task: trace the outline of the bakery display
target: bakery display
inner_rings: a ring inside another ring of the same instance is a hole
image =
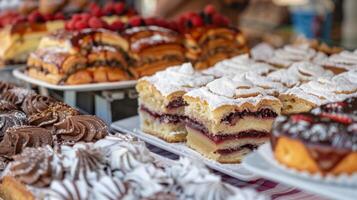
[[[340,102],[329,103],[322,106],[309,113],[294,114],[289,116],[284,116],[278,117],[274,125],[271,138],[272,146],[276,160],[280,163],[288,167],[301,171],[307,171],[313,174],[318,173],[325,175],[331,175],[352,174],[357,172],[357,166],[355,160],[357,159],[356,144],[356,126],[357,98],[353,97]]]
[[[169,165],[159,165],[151,155],[143,143],[116,136],[110,136],[93,143],[78,143],[72,147],[63,145],[57,150],[49,147],[27,148],[20,154],[16,155],[5,171],[3,180],[0,189],[4,199],[76,199],[80,200],[89,199],[160,199],[227,199],[242,196],[246,199],[265,199],[267,198],[249,190],[242,190],[222,182],[220,177],[209,172],[207,168],[188,159],[181,159]]]
[[[138,81],[136,88],[139,93],[139,106],[138,110],[141,120],[141,126],[142,130],[161,138],[169,142],[180,142],[186,140],[186,132],[185,123],[186,117],[184,111],[187,102],[183,99],[183,95],[195,88],[203,86],[213,80],[213,76],[203,74],[194,70],[193,66],[189,63],[186,63],[179,66],[169,68],[164,71],[159,72],[152,76],[143,78]]]

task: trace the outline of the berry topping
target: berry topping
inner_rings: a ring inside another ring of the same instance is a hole
[[[347,116],[339,114],[329,113],[322,113],[321,116],[322,117],[328,118],[334,121],[339,122],[344,124],[348,124],[352,123],[352,119]]]
[[[89,27],[88,26],[88,25],[86,21],[82,20],[78,21],[77,20],[74,24],[75,29],[77,30],[81,30]]]
[[[204,8],[204,13],[208,15],[212,15],[216,13],[216,10],[214,6],[210,4],[208,5]]]
[[[45,19],[41,14],[39,11],[34,11],[28,15],[28,21],[32,23],[44,22],[45,20]]]
[[[313,122],[313,121],[312,117],[307,115],[301,114],[295,114],[297,115],[293,115],[291,116],[291,120],[293,123],[297,123],[301,121],[309,122],[309,123]]]
[[[92,28],[104,28],[105,26],[105,22],[104,22],[98,18],[93,16],[93,17],[90,18],[88,22],[89,27]]]
[[[120,31],[124,29],[125,25],[124,23],[119,20],[114,22],[109,26],[109,28],[110,30],[115,31]]]
[[[204,22],[201,17],[197,16],[196,16],[192,18],[191,21],[193,26],[198,27],[205,25],[204,24]]]
[[[129,20],[129,24],[134,27],[143,25],[145,23],[143,19],[141,17],[135,16],[137,17],[134,17]]]
[[[125,8],[125,4],[121,2],[117,3],[114,5],[114,10],[116,14],[122,14],[124,12]]]

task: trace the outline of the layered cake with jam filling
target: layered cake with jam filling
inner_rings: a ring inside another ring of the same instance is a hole
[[[275,97],[266,93],[262,87],[255,86],[252,82],[245,80],[234,80],[226,78],[221,78],[211,82],[204,87],[190,91],[183,96],[184,101],[188,104],[185,108],[185,114],[187,118],[186,126],[187,130],[187,145],[209,158],[224,163],[235,163],[240,161],[244,155],[250,152],[262,144],[268,141],[273,121],[280,113],[282,105],[279,100]]]
[[[279,98],[283,104],[283,114],[289,114],[296,113],[307,112],[316,107],[325,103],[331,102],[340,101],[352,96],[357,96],[357,71],[348,71],[335,76],[329,78],[327,77],[321,78],[314,80],[309,81],[300,85],[297,85],[289,89],[284,92],[280,93]]]
[[[128,61],[127,56],[128,44],[126,40],[116,33],[105,29],[85,29],[71,32],[64,30],[58,31],[48,36],[43,38],[37,51],[31,54],[27,62],[29,76],[54,84],[67,84],[69,85],[78,84],[119,81],[129,79],[128,68]]]
[[[132,75],[136,78],[153,75],[156,72],[164,69],[170,66],[173,66],[181,64],[185,62],[185,50],[183,46],[182,39],[181,35],[177,32],[170,29],[157,26],[140,26],[136,27],[129,28],[123,31],[122,35],[128,40],[129,44],[129,54],[133,61],[133,67],[130,68]]]
[[[274,125],[271,140],[273,152],[277,161],[286,166],[301,171],[307,171],[311,173],[319,173],[323,175],[331,175],[352,174],[357,172],[357,131],[356,127],[357,123],[356,119],[357,109],[357,98],[353,97],[342,102],[331,103],[324,105],[313,111],[314,114],[310,113],[295,114],[288,116],[279,116]]]
[[[154,135],[170,142],[178,142],[185,141],[186,135],[186,131],[184,123],[186,118],[184,112],[185,107],[187,104],[182,97],[187,92],[193,89],[204,85],[213,80],[213,77],[208,75],[204,75],[198,72],[195,72],[191,64],[185,63],[184,65],[169,68],[152,76],[143,78],[139,80],[136,88],[139,94],[139,113],[141,120],[141,129],[146,132]]]

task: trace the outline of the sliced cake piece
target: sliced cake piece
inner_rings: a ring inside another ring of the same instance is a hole
[[[185,93],[193,89],[204,85],[213,80],[213,77],[208,75],[204,75],[198,72],[195,72],[191,64],[185,63],[184,65],[169,68],[164,71],[159,72],[150,77],[145,77],[139,80],[136,88],[139,94],[139,113],[141,120],[141,128],[143,131],[156,136],[170,142],[178,142],[185,141],[186,136],[186,132],[184,123],[186,119],[184,112],[184,108],[187,104],[182,97]]]
[[[188,104],[185,109],[185,114],[187,118],[186,126],[188,134],[187,137],[187,145],[209,158],[224,163],[239,163],[243,156],[268,140],[274,118],[280,114],[282,105],[276,97],[267,94],[262,87],[255,86],[250,82],[246,80],[234,80],[226,78],[221,78],[211,82],[204,87],[190,91],[184,95],[184,101]]]

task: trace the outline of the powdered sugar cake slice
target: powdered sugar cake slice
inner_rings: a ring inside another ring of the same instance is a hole
[[[266,93],[262,87],[256,86],[247,79],[234,80],[226,78],[221,78],[211,82],[204,87],[190,91],[183,96],[184,100],[189,104],[185,108],[185,114],[188,118],[186,123],[187,133],[187,145],[209,158],[224,163],[235,163],[240,161],[243,156],[251,151],[261,144],[267,141],[273,120],[280,113],[282,105],[276,97]]]
[[[204,85],[213,79],[213,76],[205,75],[195,71],[194,70],[191,64],[187,63],[180,66],[172,67],[164,71],[158,73],[150,77],[145,77],[139,80],[136,87],[139,94],[139,113],[141,120],[141,126],[142,130],[170,142],[176,142],[185,141],[186,135],[186,130],[183,122],[185,119],[184,108],[187,103],[183,100],[182,96],[187,92],[193,89]]]

